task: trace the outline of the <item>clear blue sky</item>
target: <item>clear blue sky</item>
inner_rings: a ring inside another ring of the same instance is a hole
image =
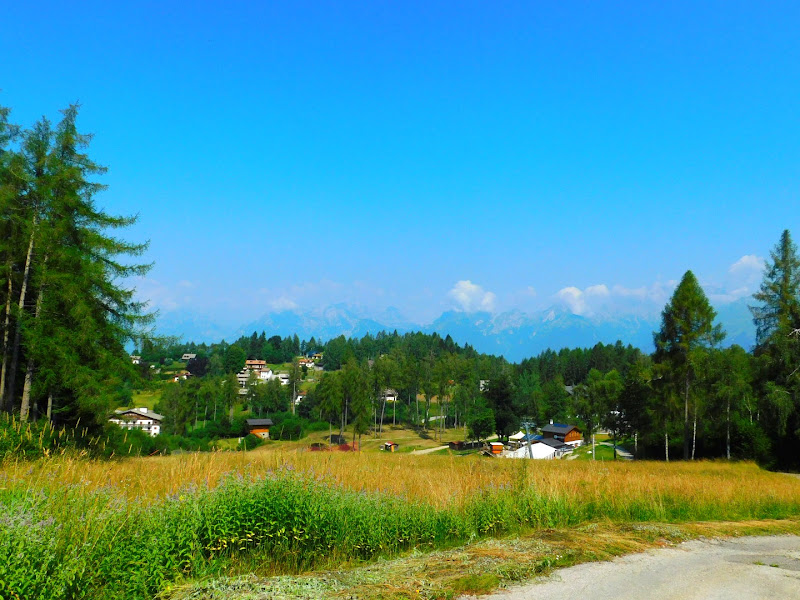
[[[424,2],[78,2],[15,2],[4,5],[0,33],[0,103],[13,107],[16,120],[26,125],[74,101],[82,102],[81,128],[96,134],[91,155],[111,168],[99,203],[116,213],[140,213],[140,223],[127,234],[134,240],[150,239],[155,269],[138,286],[159,308],[214,315],[241,313],[242,321],[280,307],[310,308],[342,301],[377,311],[391,305],[422,322],[449,307],[532,310],[563,301],[577,311],[635,310],[637,302],[661,303],[670,283],[691,268],[720,301],[750,293],[760,278],[759,264],[787,227],[800,239],[800,3],[794,2],[643,2]]]

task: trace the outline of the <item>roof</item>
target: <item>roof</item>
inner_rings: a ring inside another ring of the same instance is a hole
[[[160,421],[165,418],[161,415],[157,413],[148,410],[144,410],[137,408],[130,409],[120,410],[115,410],[115,415],[121,416],[129,414],[132,414],[143,418],[147,418]]]
[[[272,426],[274,422],[270,419],[247,419],[246,424],[251,427],[266,426]]]
[[[193,353],[184,353],[181,358],[182,360],[187,359],[192,359],[196,358],[197,355]]]
[[[574,430],[580,431],[577,426],[571,425],[559,424],[555,423],[557,424],[552,424],[542,427],[542,432],[556,434],[565,435]]]
[[[560,449],[566,447],[570,447],[566,443],[556,440],[552,438],[543,438],[538,442],[549,446],[555,449]]]

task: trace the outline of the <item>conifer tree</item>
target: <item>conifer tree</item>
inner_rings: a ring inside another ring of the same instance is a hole
[[[757,330],[755,354],[759,365],[759,383],[767,420],[767,428],[781,441],[776,445],[779,461],[796,465],[798,461],[796,451],[800,446],[800,259],[789,231],[784,230],[766,265],[760,289],[753,297],[758,304],[750,307]]]
[[[690,457],[689,413],[692,381],[697,377],[698,356],[704,349],[718,344],[726,336],[720,326],[713,324],[716,314],[692,271],[687,271],[675,291],[671,299],[662,312],[662,324],[660,330],[655,333],[654,340],[656,348],[655,359],[657,363],[665,363],[669,364],[670,383],[679,390],[684,402],[684,420],[683,443],[685,460]]]
[[[4,329],[4,376],[1,388],[5,410],[18,410],[21,420],[39,416],[46,401],[48,415],[60,411],[62,421],[105,422],[107,413],[124,394],[124,382],[137,377],[124,348],[127,341],[137,339],[153,317],[144,314],[144,305],[134,299],[134,291],[122,283],[129,277],[146,273],[150,265],[125,264],[126,257],[141,255],[147,246],[128,243],[107,233],[134,224],[135,218],[111,216],[96,206],[94,197],[104,187],[93,179],[106,171],[85,153],[92,137],[77,132],[77,104],[62,111],[63,117],[55,130],[44,117],[31,130],[25,131],[4,184],[16,242],[1,245],[0,262],[11,265],[11,279],[4,283],[8,295],[3,300],[12,306],[10,323]]]

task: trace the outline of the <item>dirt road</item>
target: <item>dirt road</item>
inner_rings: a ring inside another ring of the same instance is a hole
[[[484,597],[480,600],[576,600],[640,599],[679,600],[745,600],[785,598],[800,598],[800,536],[751,537],[686,542],[677,547],[628,556],[607,563],[589,563],[560,570],[540,582]]]

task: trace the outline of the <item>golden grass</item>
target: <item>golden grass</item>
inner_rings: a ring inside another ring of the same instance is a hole
[[[215,487],[227,475],[260,476],[269,472],[288,470],[307,473],[353,490],[380,491],[424,501],[438,507],[461,504],[480,490],[514,486],[534,486],[545,495],[553,494],[571,501],[599,503],[612,509],[629,506],[639,499],[643,502],[673,501],[685,498],[687,503],[746,506],[757,498],[759,504],[774,502],[800,505],[800,479],[766,471],[751,463],[728,463],[720,461],[674,462],[625,462],[533,461],[492,458],[357,452],[353,453],[293,451],[277,450],[284,445],[274,444],[271,448],[247,452],[195,453],[164,457],[132,458],[115,461],[98,461],[67,457],[57,457],[37,461],[9,460],[0,467],[0,488],[47,488],[52,486],[75,485],[87,490],[110,486],[116,488],[128,497],[152,498],[175,493],[187,486]]]

